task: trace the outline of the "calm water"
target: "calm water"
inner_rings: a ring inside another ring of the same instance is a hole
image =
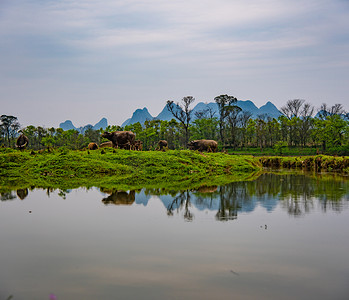
[[[265,174],[255,181],[235,183],[225,186],[170,193],[162,190],[147,190],[120,192],[93,188],[88,190],[83,188],[69,191],[36,189],[15,191],[1,195],[0,214],[0,300],[7,299],[11,294],[14,300],[26,299],[85,299],[305,299],[349,299],[349,181],[344,178],[312,179],[303,175],[279,175]]]

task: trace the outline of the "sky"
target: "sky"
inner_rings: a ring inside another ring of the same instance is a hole
[[[223,94],[234,96],[240,100],[251,100],[259,107],[270,101],[280,109],[290,99],[303,99],[318,108],[323,102],[330,106],[340,102],[349,111],[349,0],[179,0],[175,1],[155,0],[0,0],[0,114],[16,116],[23,127],[30,125],[57,128],[62,121],[71,120],[76,127],[97,123],[101,118],[106,117],[110,125],[121,125],[136,109],[146,107],[154,117],[159,114],[169,99],[178,102],[185,96],[195,96],[194,105],[200,102],[213,102],[214,97]]]

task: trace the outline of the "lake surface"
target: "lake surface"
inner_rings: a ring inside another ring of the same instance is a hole
[[[156,190],[145,190],[121,192],[96,188],[63,191],[46,189],[19,190],[1,194],[0,211],[0,299],[7,299],[12,295],[14,300],[27,299],[63,299],[257,299],[349,299],[349,179],[336,176],[319,176],[264,174],[255,181],[234,183],[218,187],[202,187],[197,190],[176,191]]]

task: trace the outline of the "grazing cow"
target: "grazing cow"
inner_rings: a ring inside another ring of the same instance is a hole
[[[104,148],[109,147],[113,148],[114,147],[115,148],[112,142],[110,141],[102,143],[101,143],[99,147],[100,148]]]
[[[129,131],[117,131],[113,132],[104,132],[101,136],[111,141],[115,147],[123,149],[130,149],[134,146],[135,142],[135,135],[133,132]]]
[[[134,150],[138,151],[142,151],[143,147],[143,142],[140,140],[136,140],[134,146]]]
[[[29,141],[28,137],[26,136],[23,133],[17,138],[16,143],[16,147],[21,150],[25,149]]]
[[[93,143],[89,143],[88,146],[88,150],[97,150],[98,149],[98,145],[96,143],[92,142]]]
[[[197,150],[201,152],[203,151],[212,152],[216,152],[218,148],[218,144],[216,141],[212,140],[207,140],[203,139],[201,140],[194,140],[188,143],[188,146],[190,150]]]
[[[165,140],[160,140],[158,143],[157,148],[156,146],[156,150],[164,151],[167,147],[168,149],[168,142]]]

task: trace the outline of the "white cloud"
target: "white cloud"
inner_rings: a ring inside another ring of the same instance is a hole
[[[177,1],[147,0],[103,1],[91,0],[31,1],[17,0],[7,1],[3,0],[0,5],[0,62],[2,67],[0,73],[0,88],[5,98],[22,99],[21,90],[9,89],[4,85],[24,85],[27,93],[46,101],[51,92],[69,98],[69,90],[75,101],[93,101],[94,97],[98,97],[98,92],[91,92],[90,97],[85,92],[75,93],[73,87],[103,90],[105,101],[130,97],[126,90],[133,86],[138,86],[139,94],[132,90],[132,99],[147,99],[156,98],[156,93],[173,95],[192,90],[204,97],[204,93],[210,94],[227,89],[246,92],[251,95],[259,95],[255,101],[265,101],[272,95],[281,95],[282,91],[273,92],[273,87],[277,86],[278,78],[286,77],[289,85],[283,89],[285,93],[295,89],[291,82],[299,82],[299,78],[314,78],[314,82],[309,82],[308,87],[299,85],[300,93],[319,95],[314,87],[318,81],[313,74],[314,70],[322,74],[321,85],[325,82],[326,76],[338,77],[339,85],[345,77],[349,80],[348,68],[349,56],[349,39],[347,31],[349,27],[349,7],[345,2],[334,0],[234,0],[185,0]],[[337,85],[337,89],[327,88],[328,99],[333,92],[337,102],[346,99],[345,87]],[[50,84],[42,85],[43,79]],[[327,94],[324,86],[321,92]],[[126,106],[126,111],[134,108]],[[251,81],[249,90],[247,80]],[[280,85],[285,86],[285,80]]]

